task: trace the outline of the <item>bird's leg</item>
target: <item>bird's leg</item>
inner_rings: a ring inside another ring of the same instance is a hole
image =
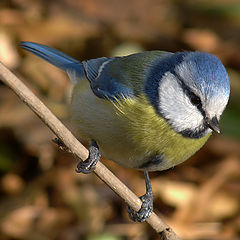
[[[88,158],[84,161],[80,161],[77,166],[76,172],[79,173],[86,173],[84,174],[91,173],[95,168],[95,167],[101,156],[100,151],[99,153],[99,148],[95,140],[92,140],[92,141],[88,150],[89,150],[89,154]]]
[[[127,205],[127,210],[129,214],[130,219],[136,222],[142,222],[146,221],[147,218],[149,218],[153,210],[153,194],[151,185],[148,172],[149,171],[145,170],[144,173],[146,185],[146,193],[142,196],[140,198],[142,201],[142,205],[139,211],[137,212],[128,206]]]

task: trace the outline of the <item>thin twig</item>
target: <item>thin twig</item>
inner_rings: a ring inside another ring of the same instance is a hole
[[[37,115],[51,130],[66,146],[75,155],[84,161],[88,156],[88,151],[73,135],[55,116],[23,83],[10,71],[0,62],[0,77],[3,82],[12,89],[23,102],[30,107],[32,111],[36,113]],[[99,161],[94,171],[97,176],[103,181],[131,207],[136,211],[140,210],[141,204],[141,200],[129,189],[110,171]],[[160,235],[162,240],[179,240],[179,239],[169,226],[162,221],[155,213],[152,213],[149,219],[147,219],[148,224]]]

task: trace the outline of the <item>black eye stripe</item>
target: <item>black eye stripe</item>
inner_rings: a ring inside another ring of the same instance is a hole
[[[197,107],[197,108],[201,113],[204,118],[205,118],[206,115],[204,109],[203,111],[202,103],[200,97],[199,97],[192,91],[191,90],[184,82],[182,78],[174,71],[174,75],[176,76],[179,81],[179,83],[185,93],[188,97],[191,103]]]

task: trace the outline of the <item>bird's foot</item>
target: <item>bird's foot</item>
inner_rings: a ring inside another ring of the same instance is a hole
[[[96,142],[96,141],[93,140],[89,148],[89,154],[88,158],[84,161],[80,161],[77,166],[76,172],[78,173],[82,173],[86,174],[90,173],[95,170],[96,165],[99,160],[101,156],[100,151],[99,153],[99,148]]]
[[[128,206],[127,205],[127,209],[130,219],[134,221],[135,222],[145,222],[150,216],[153,210],[153,196],[147,193],[140,197],[140,198],[142,201],[142,205],[139,211],[135,211],[131,208]]]

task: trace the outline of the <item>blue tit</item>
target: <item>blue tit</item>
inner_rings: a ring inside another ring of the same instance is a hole
[[[30,42],[22,42],[20,46],[45,60],[66,72],[74,85],[71,104],[71,115],[79,133],[84,138],[92,141],[89,150],[90,154],[88,160],[78,164],[78,172],[90,173],[99,159],[100,154],[126,167],[144,170],[146,183],[146,193],[141,197],[142,203],[141,209],[137,213],[128,207],[129,216],[135,221],[145,221],[151,214],[153,207],[153,195],[148,174],[148,171],[159,171],[168,169],[186,160],[202,147],[214,131],[220,133],[219,120],[228,102],[230,91],[229,77],[223,65],[217,57],[203,52],[190,52],[186,51],[174,53],[159,51],[148,51],[123,57],[99,58],[80,62],[59,51],[44,45]]]

